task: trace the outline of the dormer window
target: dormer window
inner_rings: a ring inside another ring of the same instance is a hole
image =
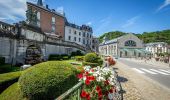
[[[136,42],[132,40],[129,40],[125,42],[125,46],[134,47],[136,46]]]

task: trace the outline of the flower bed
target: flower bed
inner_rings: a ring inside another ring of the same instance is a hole
[[[79,74],[77,76],[79,79],[80,82],[81,80],[84,84],[80,95],[82,99],[91,100],[105,100],[109,99],[110,100],[115,99],[115,97],[114,95],[120,90],[117,86],[117,79],[115,75],[116,75],[114,71],[112,69],[108,68],[99,68],[101,67],[93,68],[89,67],[91,66],[86,66],[83,71]]]

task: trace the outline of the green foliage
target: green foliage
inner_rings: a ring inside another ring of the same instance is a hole
[[[19,80],[19,84],[24,97],[25,97],[31,100],[51,100],[57,97],[66,91],[77,83],[78,81],[76,77],[77,72],[76,68],[72,67],[72,65],[66,62],[62,61],[49,61],[47,62],[46,62],[35,65],[32,67],[26,70],[21,76]]]
[[[134,34],[137,36],[142,40],[145,42],[143,43],[158,42],[165,42],[169,44],[170,44],[170,30],[162,30],[164,31],[149,32],[144,32],[141,34]],[[104,37],[107,36],[109,40],[110,39],[113,39],[121,36],[127,34],[127,33],[117,31],[105,33],[101,36],[99,37],[100,43],[102,42]]]
[[[0,94],[0,100],[27,100],[23,98],[22,97],[21,92],[17,82],[13,84]]]
[[[84,54],[79,50],[75,51],[77,52],[72,52],[71,55],[71,57],[76,56],[83,56]]]
[[[3,73],[13,72],[21,70],[20,69],[20,67],[12,66],[9,64],[2,64],[4,65],[0,65],[0,74]]]
[[[93,67],[100,66],[103,64],[103,60],[94,53],[89,53],[85,55],[83,65],[89,65]]]
[[[62,55],[56,54],[51,54],[50,56],[49,54],[49,59],[47,59],[51,61],[58,60],[66,60],[70,59],[70,56],[66,54],[60,54]]]
[[[0,57],[0,65],[6,64],[5,63],[5,57]]]
[[[12,72],[3,74],[0,74],[0,92],[1,92],[9,86],[14,83],[18,81],[18,79],[20,76],[22,72],[20,71],[16,72]]]
[[[119,37],[123,35],[128,34],[123,32],[117,31],[113,31],[115,32],[111,32],[105,33],[101,36],[99,38],[100,43],[104,42],[103,41],[103,38],[106,36],[109,40],[112,39]]]
[[[84,56],[75,56],[76,61],[83,61],[84,60]]]

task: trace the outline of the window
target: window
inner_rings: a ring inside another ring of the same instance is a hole
[[[75,34],[77,34],[76,30],[74,33]]]
[[[55,32],[55,25],[52,25],[52,32]]]
[[[85,32],[83,32],[83,37],[85,37]]]
[[[89,35],[87,32],[87,37],[88,39]]]
[[[79,42],[81,42],[81,38],[79,38]]]
[[[136,46],[136,42],[132,40],[129,40],[125,42],[125,46],[134,47]]]
[[[52,17],[52,24],[55,24],[55,17]]]
[[[81,36],[81,32],[79,32],[79,36]]]
[[[74,41],[76,41],[76,37],[74,37]]]
[[[40,12],[37,12],[37,24],[39,28],[40,26]]]
[[[69,35],[68,40],[71,40],[71,36],[70,37]]]
[[[83,39],[83,44],[85,44],[85,39]]]
[[[69,29],[69,33],[71,34],[71,29]]]

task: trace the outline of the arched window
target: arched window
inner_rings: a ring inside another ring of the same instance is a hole
[[[132,40],[129,40],[125,42],[125,46],[134,47],[136,46],[136,42]]]

